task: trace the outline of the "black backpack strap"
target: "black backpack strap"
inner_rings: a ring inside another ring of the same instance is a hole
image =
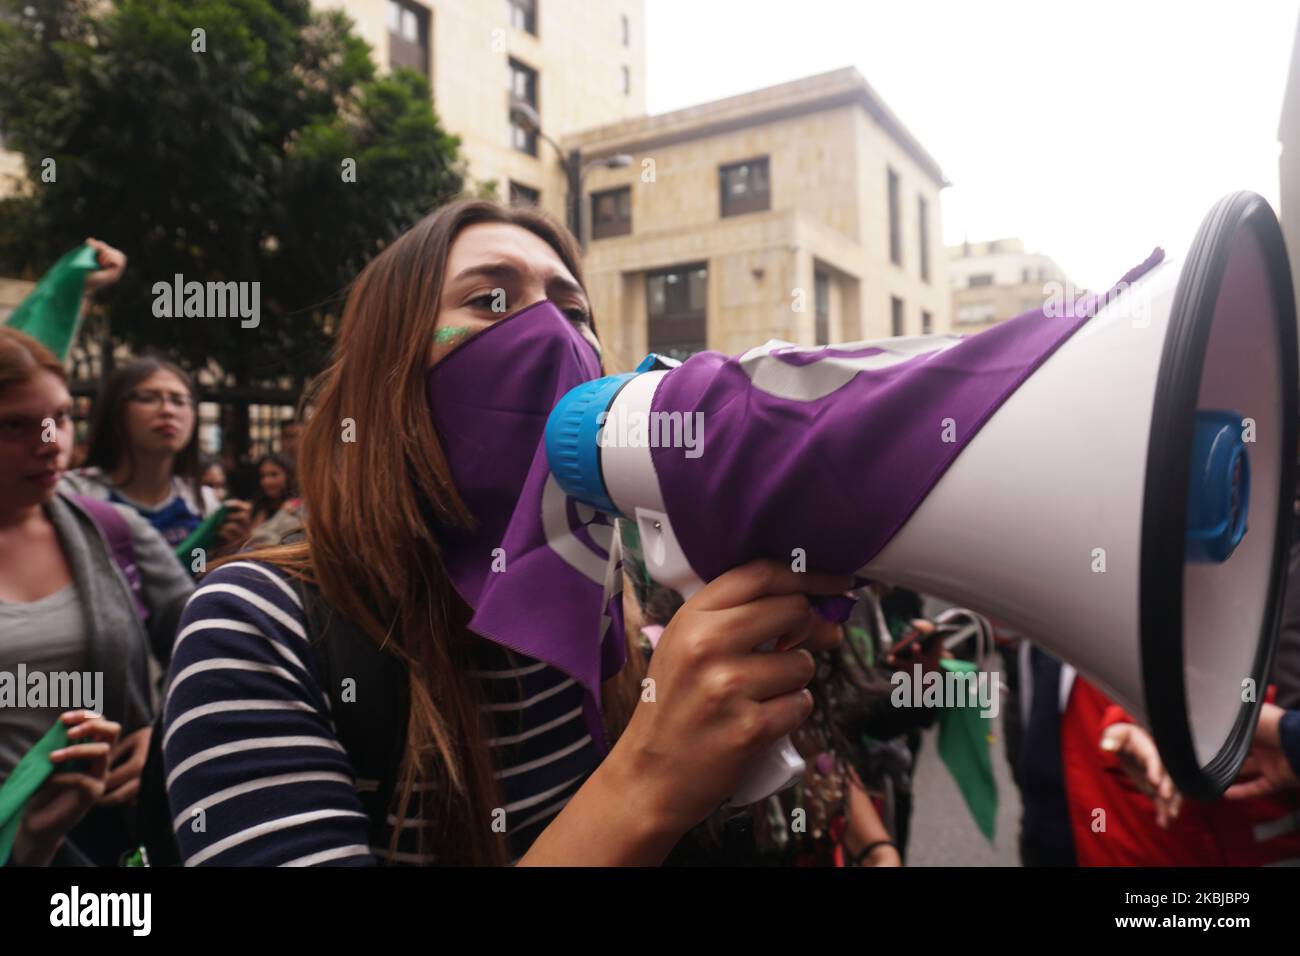
[[[371,846],[387,846],[388,824],[405,748],[410,700],[407,668],[395,654],[381,649],[365,632],[344,618],[326,602],[315,587],[299,582],[297,586],[307,619],[307,632],[316,652],[322,688],[328,698],[334,727],[356,775],[360,800],[370,822]]]

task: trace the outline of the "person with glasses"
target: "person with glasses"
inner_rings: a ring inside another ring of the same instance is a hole
[[[203,484],[197,437],[196,391],[190,377],[177,366],[160,358],[140,358],[115,370],[105,382],[96,401],[88,442],[89,448],[84,468],[67,478],[78,493],[129,506],[151,523],[173,548],[182,543],[208,515],[224,504],[213,490]],[[218,533],[222,545],[234,546],[248,537],[249,503],[232,500],[226,502],[230,515]]]

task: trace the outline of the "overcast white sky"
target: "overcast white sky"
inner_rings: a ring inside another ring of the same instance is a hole
[[[1109,285],[1158,244],[1176,246],[1189,240],[1202,216],[1220,195],[1236,189],[1254,189],[1278,207],[1277,131],[1300,0],[1036,0],[647,0],[648,112],[657,113],[850,65],[857,68],[940,164],[953,186],[941,193],[945,243],[1020,235],[1031,250],[1050,254],[1081,286]]]

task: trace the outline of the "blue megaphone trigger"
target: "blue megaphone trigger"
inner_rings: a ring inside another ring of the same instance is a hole
[[[558,484],[567,495],[608,514],[621,515],[609,497],[601,470],[599,436],[606,412],[619,391],[637,373],[626,373],[600,378],[577,386],[562,396],[549,416],[543,435],[550,468]]]
[[[1202,410],[1196,413],[1189,481],[1189,493],[1185,540],[1185,557],[1188,562],[1207,563],[1222,563],[1231,555],[1246,533],[1250,494],[1249,456],[1242,437],[1243,415],[1229,411]]]

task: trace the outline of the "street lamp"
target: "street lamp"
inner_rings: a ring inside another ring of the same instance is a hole
[[[633,156],[622,153],[582,163],[581,151],[576,148],[567,151],[541,129],[540,115],[532,105],[518,99],[511,94],[509,98],[510,118],[519,120],[555,149],[565,172],[567,187],[566,206],[568,226],[579,242],[580,247],[585,253],[586,241],[582,208],[582,191],[586,176],[594,168],[624,169],[633,163]]]

